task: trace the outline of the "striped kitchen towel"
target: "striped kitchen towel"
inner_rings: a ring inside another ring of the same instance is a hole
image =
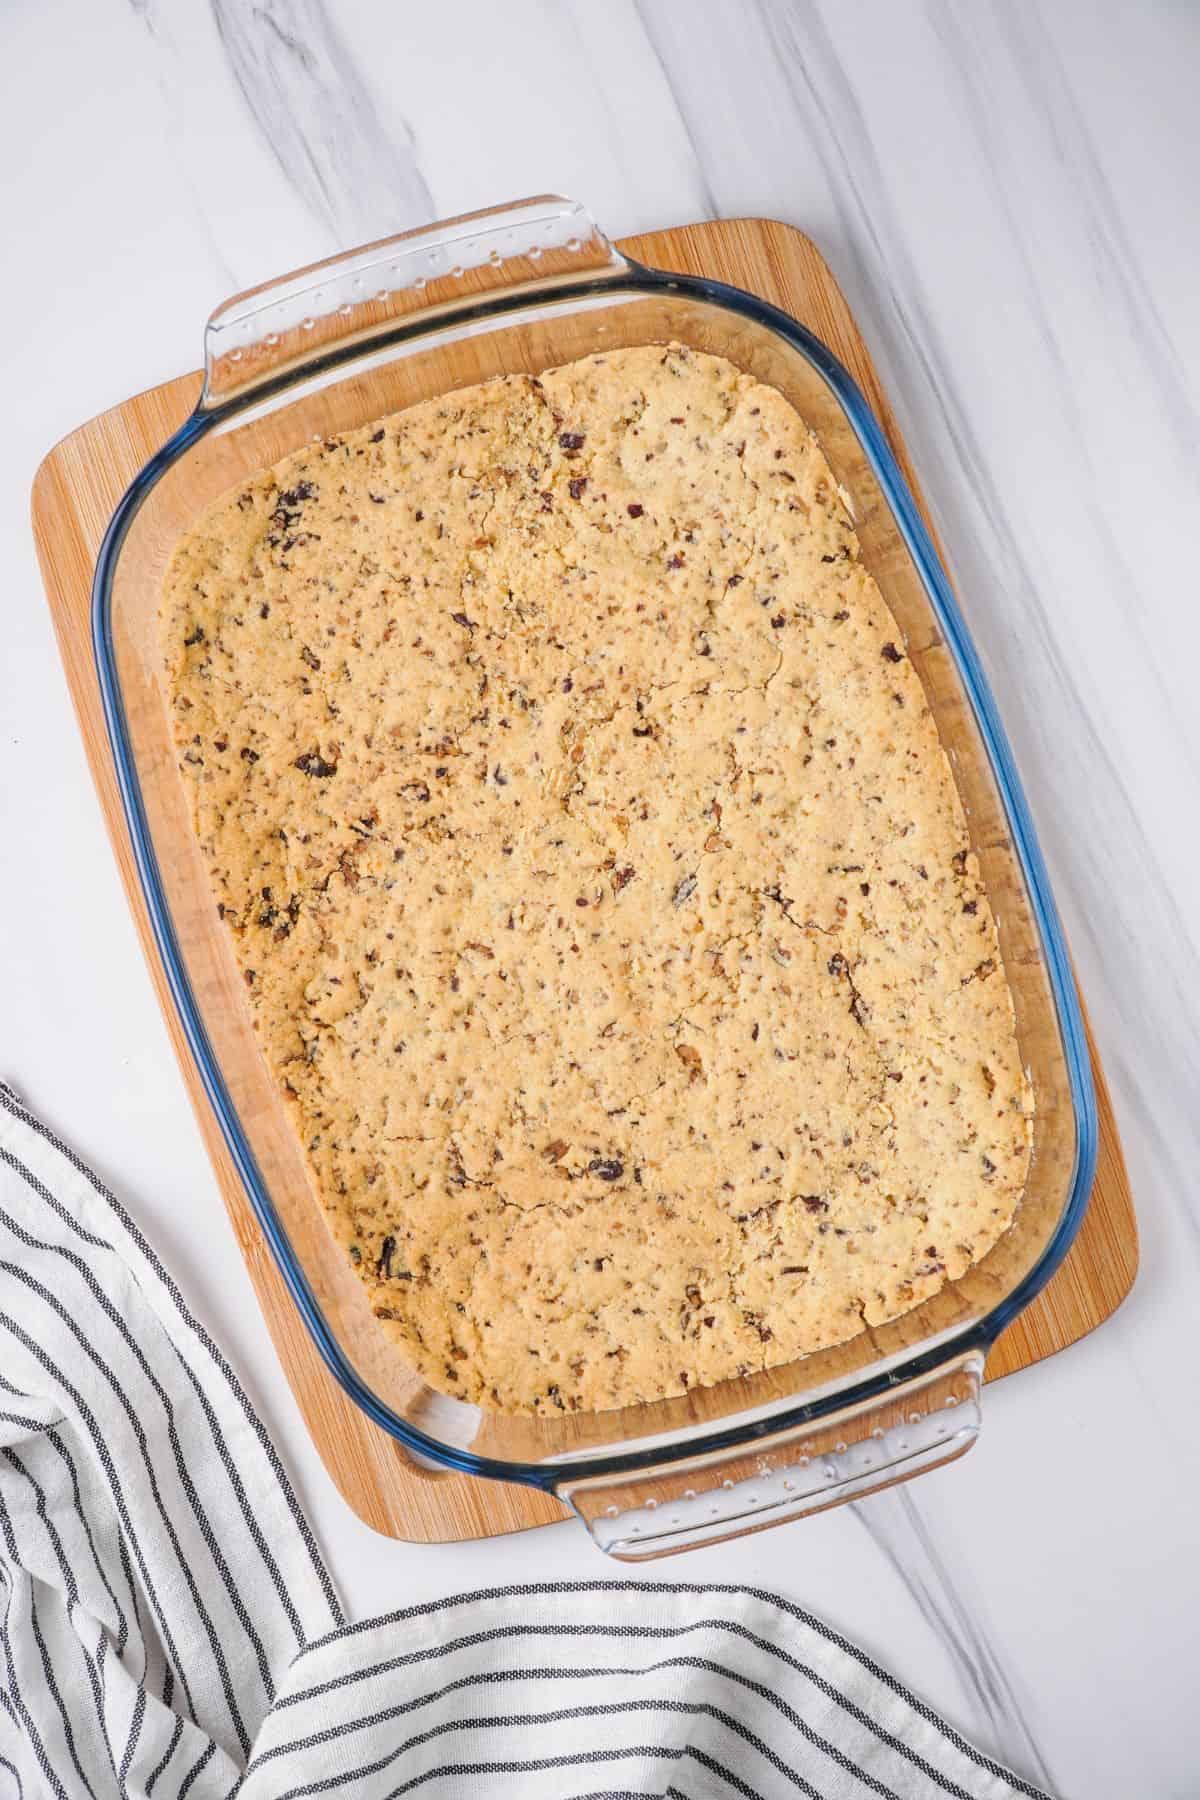
[[[712,1796],[999,1800],[1040,1794],[969,1745],[874,1663],[798,1608],[762,1593],[722,1586],[615,1581],[489,1590],[349,1624],[280,1460],[234,1374],[127,1213],[67,1149],[0,1087],[0,1796],[158,1796],[160,1800],[281,1800],[322,1794],[372,1800],[422,1793],[429,1800],[616,1800],[616,1796]]]

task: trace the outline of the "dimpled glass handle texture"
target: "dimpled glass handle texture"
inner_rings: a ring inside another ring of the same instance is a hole
[[[824,1418],[699,1458],[658,1465],[635,1473],[561,1481],[556,1493],[580,1515],[599,1547],[619,1561],[643,1561],[736,1537],[859,1498],[959,1457],[972,1446],[979,1432],[983,1353],[971,1351],[925,1376],[911,1379],[874,1400]]]
[[[212,314],[205,331],[205,375],[199,410],[216,411],[283,374],[300,372],[351,341],[365,344],[398,322],[450,313],[504,291],[534,294],[581,279],[619,276],[629,266],[580,204],[551,194],[469,214],[364,246],[282,277],[228,300]]]

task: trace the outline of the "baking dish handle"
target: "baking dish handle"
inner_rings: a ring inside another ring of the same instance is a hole
[[[228,300],[212,314],[205,332],[205,376],[198,411],[211,412],[263,385],[323,361],[334,350],[343,355],[348,344],[366,344],[403,320],[428,320],[495,297],[499,291],[539,293],[582,280],[620,277],[630,267],[579,203],[550,194],[466,215],[364,246],[294,272]]]
[[[642,1561],[733,1538],[859,1498],[957,1458],[972,1446],[979,1432],[983,1355],[972,1351],[926,1375],[912,1378],[876,1399],[838,1413],[699,1458],[659,1464],[635,1473],[562,1480],[555,1491],[581,1517],[599,1547],[619,1561]]]

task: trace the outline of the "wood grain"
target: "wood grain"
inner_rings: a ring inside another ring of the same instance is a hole
[[[415,1541],[444,1541],[502,1534],[563,1518],[561,1504],[532,1490],[422,1469],[354,1406],[328,1374],[283,1286],[229,1158],[186,1047],[156,955],[122,811],[103,721],[90,644],[89,601],[95,555],[110,516],[128,482],[185,417],[198,395],[199,377],[190,374],[137,396],[78,429],[50,452],[38,472],[33,491],[33,521],[38,553],[63,661],[97,791],[142,943],[225,1204],[279,1356],[316,1445],[336,1486],[358,1515],[380,1532]],[[681,228],[628,240],[622,248],[654,266],[715,277],[765,297],[808,325],[849,368],[879,419],[920,502],[919,489],[867,350],[841,293],[815,247],[795,229],[771,221],[733,220]],[[1089,1033],[1100,1114],[1100,1154],[1095,1188],[1076,1244],[1052,1282],[997,1343],[988,1364],[989,1380],[1021,1369],[1076,1341],[1111,1314],[1131,1287],[1137,1267],[1137,1233],[1128,1181],[1104,1076]]]

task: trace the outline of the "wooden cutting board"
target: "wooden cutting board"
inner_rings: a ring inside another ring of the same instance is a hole
[[[45,586],[84,742],[136,924],[229,1215],[284,1369],[327,1470],[345,1499],[366,1522],[383,1533],[415,1541],[445,1541],[501,1534],[564,1518],[560,1503],[533,1490],[423,1469],[348,1400],[321,1363],[267,1250],[198,1079],[160,971],[126,829],[101,711],[90,640],[90,591],[95,555],[112,511],[129,481],[181,422],[196,400],[200,377],[192,373],[132,398],[79,428],[51,451],[39,469],[33,489],[33,523]],[[813,244],[797,230],[772,221],[734,220],[675,229],[627,240],[622,247],[636,258],[661,268],[718,278],[768,299],[810,327],[847,365],[880,421],[920,503],[920,491],[868,353],[840,290]],[[1027,1367],[1084,1336],[1114,1311],[1132,1285],[1137,1265],[1136,1225],[1122,1152],[1095,1043],[1090,1044],[1099,1105],[1100,1149],[1095,1187],[1077,1242],[1049,1286],[1000,1339],[987,1364],[990,1379]]]

